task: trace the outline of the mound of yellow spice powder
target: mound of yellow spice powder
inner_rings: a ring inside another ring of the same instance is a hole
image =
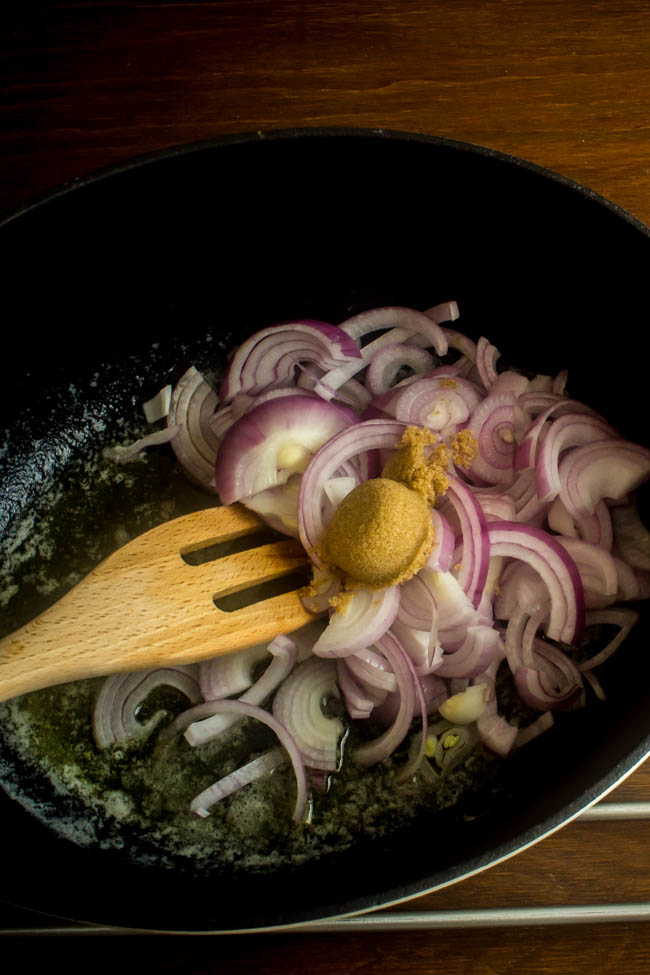
[[[450,485],[446,471],[449,460],[449,449],[443,444],[436,446],[438,436],[426,428],[407,427],[396,452],[385,467],[380,477],[362,483],[346,496],[337,509],[321,544],[321,555],[330,566],[346,573],[346,585],[361,585],[370,589],[380,589],[406,581],[421,569],[433,548],[434,537],[429,508]],[[455,463],[467,466],[476,454],[476,440],[464,431],[452,441],[451,451]]]
[[[433,529],[427,503],[421,495],[397,481],[380,477],[363,482],[351,491],[339,505],[328,528],[322,548],[322,553],[327,562],[346,573],[348,583],[359,584],[371,589],[379,589],[398,584],[409,578],[423,566],[433,546]]]

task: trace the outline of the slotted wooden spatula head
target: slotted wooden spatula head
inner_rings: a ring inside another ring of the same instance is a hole
[[[0,641],[0,701],[40,688],[77,679],[165,665],[196,662],[272,639],[278,634],[292,632],[315,618],[299,600],[296,589],[268,598],[260,598],[257,590],[250,605],[228,611],[218,606],[234,594],[302,571],[306,582],[308,558],[298,542],[288,538],[265,543],[259,534],[267,529],[256,515],[239,505],[201,510],[167,522],[137,537],[108,557],[50,609]],[[211,560],[192,565],[193,554],[210,548]]]

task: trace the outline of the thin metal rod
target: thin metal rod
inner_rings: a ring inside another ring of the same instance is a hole
[[[452,911],[388,912],[362,915],[353,918],[311,923],[296,929],[296,933],[334,932],[351,931],[449,930],[494,927],[518,927],[552,925],[568,925],[644,921],[650,920],[650,902],[635,903],[617,903],[586,905],[541,906]]]
[[[270,928],[258,933],[284,933],[301,934],[353,932],[475,929],[496,927],[559,926],[623,922],[646,922],[650,920],[650,902],[633,903],[613,903],[582,905],[540,906],[470,910],[453,910],[410,912],[378,912],[351,917],[313,922],[290,928]],[[0,929],[0,937],[33,936],[47,936],[150,935],[152,932],[95,925],[75,925],[71,924],[20,929]],[[209,932],[190,933],[189,937],[214,936]]]
[[[602,802],[595,805],[586,810],[577,817],[577,821],[587,821],[591,822],[623,820],[639,820],[650,819],[650,802],[642,801],[638,802]]]

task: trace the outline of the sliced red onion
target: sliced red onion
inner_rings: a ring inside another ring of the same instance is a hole
[[[442,328],[448,343],[448,347],[456,349],[473,365],[476,361],[477,355],[477,346],[473,341],[463,334],[453,329],[445,328]]]
[[[352,719],[367,719],[375,708],[377,703],[376,696],[371,695],[364,686],[352,673],[348,665],[348,659],[336,659],[336,672],[337,682],[344,699],[347,711]]]
[[[579,537],[579,533],[576,524],[575,520],[569,513],[559,497],[553,501],[548,510],[547,517],[548,525],[552,531],[567,537]]]
[[[411,669],[415,690],[416,699],[415,710],[419,710],[419,714],[421,721],[421,731],[414,737],[418,744],[416,748],[409,750],[409,759],[396,777],[396,783],[402,784],[414,776],[426,759],[429,720],[428,719],[428,704],[422,681],[415,671],[412,664],[408,661]]]
[[[509,628],[506,637],[506,648],[508,661],[518,693],[524,703],[536,710],[570,710],[583,707],[585,702],[584,682],[576,665],[558,648],[541,639],[534,639],[527,650],[523,645],[516,646]],[[521,626],[516,629],[521,633]]]
[[[369,420],[358,423],[335,435],[315,453],[302,477],[299,505],[299,518],[300,538],[304,548],[315,564],[321,564],[316,549],[323,533],[322,498],[325,482],[335,475],[338,469],[351,458],[366,451],[396,447],[407,425],[391,420]]]
[[[315,386],[315,390],[326,399],[330,399],[343,384],[368,364],[383,347],[396,343],[401,343],[415,337],[432,346],[440,356],[447,353],[447,343],[444,333],[437,322],[432,317],[412,309],[397,307],[375,308],[344,321],[339,328],[357,341],[366,334],[383,329],[389,329],[384,334],[370,342],[361,350],[362,364],[352,362],[333,369],[324,375]]]
[[[650,476],[650,450],[627,441],[606,439],[573,448],[560,462],[559,473],[561,485],[560,496],[569,513],[576,517],[593,514],[597,503],[604,498],[620,499],[635,489]]]
[[[259,707],[237,700],[226,700],[210,702],[203,706],[207,711],[208,707],[211,714],[233,716],[240,718],[248,717],[260,721],[273,731],[288,754],[292,764],[296,778],[297,792],[293,818],[299,822],[303,820],[306,806],[308,789],[305,768],[300,752],[292,736],[278,719],[271,714]]]
[[[550,407],[569,402],[566,396],[552,392],[531,390],[520,395],[520,406],[527,412],[534,416],[538,416]],[[589,412],[594,412],[588,408],[584,407]]]
[[[380,400],[379,404],[385,411],[406,423],[418,425],[440,432],[450,430],[455,431],[459,424],[465,423],[482,399],[482,394],[477,386],[463,378],[439,375],[437,371],[435,375],[430,375],[407,384],[395,387],[391,396]]]
[[[385,346],[374,355],[368,367],[365,379],[366,385],[372,394],[376,396],[388,390],[393,386],[400,371],[405,368],[411,369],[414,374],[423,374],[435,368],[435,360],[425,349],[415,346],[402,343],[392,343]]]
[[[578,517],[575,521],[579,537],[584,541],[599,545],[607,551],[611,551],[613,543],[613,530],[612,517],[606,503],[601,500],[597,504],[592,515]]]
[[[516,398],[520,398],[523,394],[527,392],[530,384],[528,379],[521,374],[510,370],[506,370],[498,375],[494,381],[490,389],[490,394],[505,393],[512,393]],[[526,420],[526,427],[530,422],[530,415],[522,408],[523,413]]]
[[[453,629],[458,629],[464,635],[467,626],[477,624],[477,612],[459,581],[452,572],[433,572],[426,565],[420,572],[417,577],[424,583],[432,595],[437,612],[437,623],[440,642],[446,647],[448,645],[445,639]]]
[[[621,644],[627,637],[639,618],[639,613],[628,607],[610,607],[606,609],[594,610],[586,613],[586,626],[611,624],[619,627],[619,632],[609,641],[607,645],[587,660],[578,665],[578,669],[583,673],[589,671],[603,663],[612,656]]]
[[[431,631],[437,621],[437,610],[432,591],[427,579],[427,572],[422,571],[400,585],[401,592],[400,603],[396,618],[402,625],[417,630]]]
[[[273,529],[294,538],[299,539],[298,514],[298,505],[301,475],[295,474],[290,476],[286,483],[256,493],[242,500],[242,504],[249,509],[254,511]]]
[[[430,510],[434,534],[434,545],[426,563],[432,570],[446,572],[451,568],[455,545],[455,539],[453,530],[449,521],[441,512],[434,508]]]
[[[560,686],[557,690],[544,681],[544,676],[540,671],[526,667],[520,667],[515,670],[514,681],[517,692],[523,702],[533,709],[541,711],[552,710],[572,710],[582,708],[585,702],[585,693],[583,684],[579,685]]]
[[[557,394],[564,395],[567,381],[568,379],[568,370],[565,369],[559,372],[554,379],[552,385],[552,391]]]
[[[452,653],[445,653],[440,665],[436,670],[436,675],[440,677],[453,678],[457,677],[471,679],[476,677],[487,669],[490,664],[498,657],[500,650],[499,644],[500,640],[498,631],[491,627],[479,625],[467,627],[464,641],[460,648]]]
[[[514,479],[514,460],[518,434],[526,419],[515,395],[509,392],[495,392],[489,394],[475,409],[467,425],[467,430],[477,439],[479,455],[472,461],[469,470],[489,484],[511,484]]]
[[[399,710],[394,722],[385,732],[376,739],[358,747],[354,753],[355,760],[361,767],[368,767],[384,760],[391,755],[408,734],[415,712],[418,697],[416,689],[418,681],[406,652],[389,631],[376,645],[387,658],[396,677],[400,696]]]
[[[417,673],[421,676],[433,673],[437,668],[442,660],[442,648],[437,640],[437,626],[434,622],[429,629],[422,629],[418,627],[413,627],[401,621],[399,615],[392,624],[391,630],[409,655]]]
[[[498,659],[482,674],[476,677],[473,685],[482,687],[485,700],[485,706],[476,720],[476,729],[480,739],[485,747],[495,754],[504,757],[510,753],[514,746],[518,733],[517,727],[505,719],[498,711],[498,704],[495,686],[495,677],[498,664]]]
[[[364,687],[377,689],[389,693],[397,690],[397,680],[386,658],[379,653],[366,649],[345,657],[349,670],[355,678],[361,682]]]
[[[387,306],[368,310],[354,316],[341,323],[341,329],[354,339],[358,340],[369,333],[383,329],[398,329],[424,337],[440,356],[444,356],[448,349],[447,340],[437,318],[437,306],[426,314],[410,308],[395,306]],[[403,341],[401,337],[392,341]],[[451,312],[451,304],[446,306]]]
[[[324,631],[313,647],[314,655],[321,657],[345,657],[374,644],[390,628],[398,611],[400,599],[400,586],[392,586],[372,593],[365,589],[355,589],[346,597],[343,608],[333,613]]]
[[[129,445],[117,445],[105,448],[102,455],[109,460],[113,460],[119,463],[126,463],[138,456],[141,452],[150,447],[172,442],[176,436],[180,433],[181,426],[175,426],[156,431],[141,438]]]
[[[171,401],[172,391],[172,386],[169,384],[161,389],[156,395],[143,404],[143,410],[145,417],[149,423],[154,423],[164,418],[168,415]]]
[[[346,475],[328,479],[323,486],[324,491],[334,511],[338,507],[341,502],[354,488],[358,484],[358,479],[353,476]]]
[[[550,600],[547,587],[538,572],[524,562],[514,561],[505,569],[499,582],[499,592],[495,599],[494,610],[496,619],[510,620],[517,607],[530,615],[542,614],[546,617],[550,611]]]
[[[213,490],[212,483],[218,439],[211,427],[211,420],[217,405],[217,395],[198,370],[192,365],[175,386],[172,394],[167,421],[169,429],[179,425],[180,429],[171,442],[177,458],[190,477],[209,490]]]
[[[554,411],[559,408],[560,403],[556,402],[537,416],[533,423],[529,426],[517,447],[514,459],[514,470],[520,472],[534,467],[539,443],[548,431],[550,427],[549,418]]]
[[[485,337],[481,337],[478,341],[476,349],[476,367],[484,387],[488,391],[497,379],[496,363],[500,355],[499,350],[488,341]]]
[[[214,436],[219,443],[222,439],[226,432],[235,421],[236,417],[234,416],[233,405],[229,405],[218,410],[213,414],[209,421],[209,426]]]
[[[161,686],[173,687],[180,691],[193,703],[200,701],[202,697],[198,681],[198,667],[194,664],[128,673],[116,674],[106,679],[103,683],[95,704],[93,716],[93,730],[96,743],[99,748],[132,740],[148,734],[164,715],[163,711],[158,712],[143,725],[138,719],[137,714],[141,706],[152,691]]]
[[[606,503],[602,500],[597,503],[593,515],[580,516],[576,518],[572,517],[566,509],[559,496],[554,501],[548,510],[547,515],[548,524],[552,531],[568,537],[576,537],[593,544],[599,545],[607,551],[611,551],[613,543],[613,530],[612,517]]]
[[[456,321],[460,315],[457,303],[456,301],[444,301],[424,310],[424,314],[433,321],[439,324]],[[443,333],[447,330],[443,328]]]
[[[251,408],[232,425],[226,433],[219,447],[214,475],[214,483],[223,504],[228,504],[285,483],[294,474],[304,471],[316,451],[334,435],[356,423],[358,418],[351,410],[339,405],[325,402],[309,395],[276,398]]]
[[[282,683],[292,671],[297,659],[297,649],[294,641],[284,635],[278,635],[265,649],[272,657],[272,661],[255,683],[249,684],[239,699],[243,703],[260,707]],[[197,746],[213,739],[239,720],[237,715],[216,714],[200,719],[203,715],[197,716],[197,720],[190,723],[184,736],[190,745]],[[250,672],[251,662],[257,654],[252,654],[250,658],[243,663],[243,669]]]
[[[323,712],[323,703],[329,698],[341,699],[336,677],[336,666],[334,661],[310,658],[295,669],[278,690],[273,701],[273,712],[277,720],[288,729],[300,752],[303,763],[309,767],[333,772],[339,765],[339,741],[344,731],[343,723],[337,718],[328,716]]]
[[[550,426],[547,434],[540,444],[535,464],[538,496],[541,501],[551,501],[560,494],[561,485],[558,468],[561,453],[569,448],[617,437],[616,431],[608,424],[596,416],[585,414],[574,414],[570,413],[557,418]]]
[[[274,387],[293,385],[295,369],[299,363],[314,362],[321,367],[330,370],[351,360],[359,360],[361,356],[358,346],[345,332],[337,326],[322,322],[309,320],[282,323],[260,330],[239,346],[230,364],[221,388],[221,401],[224,406],[231,401],[236,394],[242,392],[254,395]]]
[[[573,559],[553,536],[539,529],[512,522],[488,522],[491,556],[502,556],[520,559],[537,571],[547,587],[551,603],[549,619],[546,630],[548,637],[572,645],[579,639],[584,621],[584,592],[580,575]]]
[[[600,608],[611,605],[615,600],[618,587],[618,575],[615,562],[610,553],[600,546],[571,537],[556,536],[556,540],[561,544],[570,555],[576,564],[582,580],[585,599],[585,605],[587,609]]]
[[[349,379],[339,387],[332,399],[352,408],[361,413],[367,408],[372,398],[370,391],[360,382],[354,379]],[[308,365],[300,364],[297,384],[299,388],[314,391],[316,386],[326,371],[312,364]]]
[[[453,506],[459,519],[462,533],[462,556],[460,572],[458,581],[476,608],[480,603],[488,572],[490,553],[486,519],[480,504],[469,487],[456,477],[450,476],[446,497]]]
[[[327,568],[314,566],[312,572],[312,579],[308,588],[300,593],[300,598],[306,609],[313,613],[324,613],[331,609],[331,600],[341,592],[341,580]]]
[[[517,514],[516,504],[511,496],[507,494],[502,494],[496,495],[484,493],[478,488],[474,493],[484,515],[486,520],[502,520],[511,521],[516,520]]]
[[[199,682],[203,699],[209,701],[237,695],[248,689],[253,683],[253,668],[267,657],[269,653],[266,643],[252,646],[230,654],[226,654],[203,662],[199,665]]]
[[[209,815],[211,807],[224,798],[274,770],[288,761],[288,756],[283,748],[277,747],[272,749],[221,779],[197,795],[190,804],[190,811],[201,818],[205,818]]]
[[[428,716],[436,713],[440,704],[448,698],[449,694],[446,682],[435,675],[420,675],[420,682],[423,694],[425,706]],[[372,713],[373,719],[381,728],[388,728],[396,721],[400,707],[400,692],[396,691],[386,695],[384,701],[376,705]]]
[[[497,712],[488,716],[485,712],[477,718],[476,727],[479,736],[484,746],[500,757],[505,757],[511,752],[518,738],[518,728]]]

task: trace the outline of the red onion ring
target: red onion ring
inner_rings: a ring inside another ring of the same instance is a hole
[[[529,526],[499,521],[488,523],[487,527],[490,541],[490,552],[492,556],[504,556],[523,560],[538,572],[547,586],[551,602],[550,615],[546,631],[549,638],[574,645],[581,633],[584,621],[584,593],[581,579],[575,563],[560,543],[547,533]]]
[[[230,364],[221,389],[221,405],[227,405],[237,393],[244,392],[254,395],[275,386],[293,385],[295,368],[299,363],[313,362],[326,369],[334,369],[337,365],[362,357],[357,344],[339,327],[324,322],[309,320],[301,320],[293,322],[280,323],[258,331],[238,347]]]
[[[298,666],[279,688],[273,701],[273,715],[289,733],[299,750],[303,763],[310,767],[326,771],[334,771],[339,765],[338,747],[344,728],[342,722],[337,718],[327,716],[323,710],[322,703],[329,697],[340,698],[340,691],[336,681],[336,664],[332,661],[312,657]]]
[[[283,748],[277,747],[272,749],[216,782],[196,796],[190,804],[190,811],[201,818],[207,818],[211,807],[224,798],[274,770],[288,761],[287,754]]]
[[[419,679],[413,670],[407,654],[393,635],[389,632],[377,643],[378,647],[387,658],[397,679],[400,696],[400,703],[398,713],[392,726],[376,739],[357,748],[354,753],[354,759],[361,767],[368,767],[388,758],[407,735],[414,716],[417,697],[416,689]]]
[[[137,719],[137,711],[155,687],[168,686],[178,689],[193,703],[201,700],[202,696],[198,681],[198,667],[194,665],[179,665],[179,666],[112,675],[103,682],[93,710],[93,731],[96,744],[101,749],[148,734],[165,714],[159,711],[144,725]]]
[[[314,645],[313,652],[318,657],[346,657],[375,643],[391,626],[397,614],[401,596],[399,586],[392,586],[375,592],[364,589],[356,589],[350,592],[343,609],[337,611],[332,614],[326,627]]]

